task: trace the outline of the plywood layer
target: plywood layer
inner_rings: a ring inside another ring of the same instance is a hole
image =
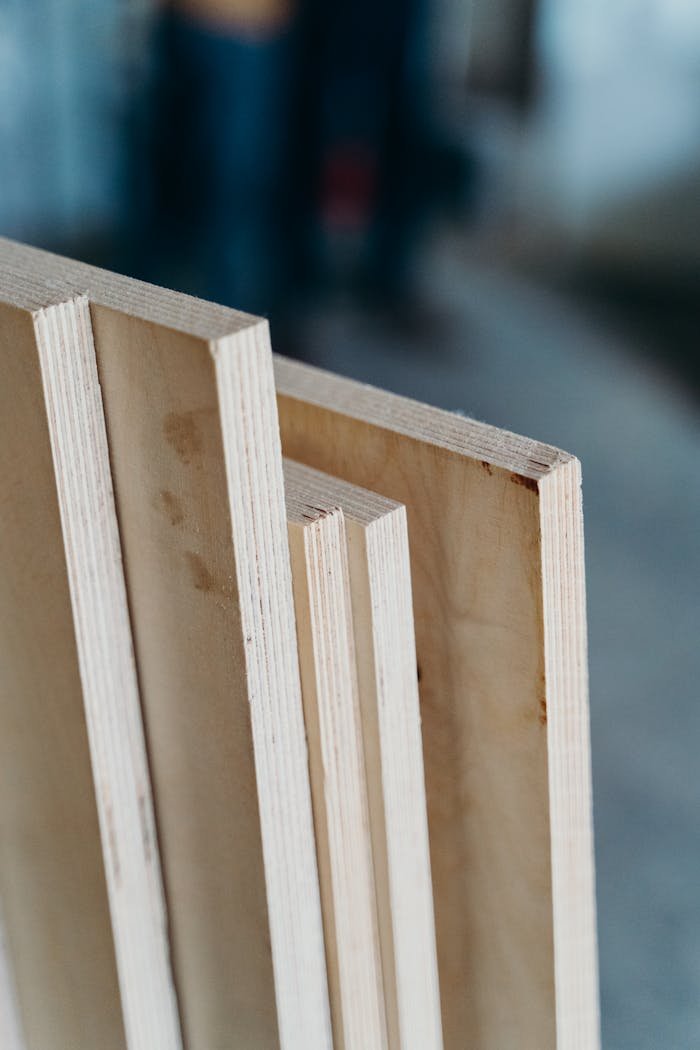
[[[93,1050],[125,1050],[125,1040],[83,700],[83,696],[33,310],[46,306],[51,296],[32,299],[28,289],[14,290],[6,274],[0,276],[4,300],[0,305],[0,475],[2,490],[0,537],[0,888],[7,948],[27,1050]]]
[[[59,297],[80,292],[89,297],[138,670],[154,786],[160,848],[169,909],[173,963],[186,1044],[192,1050],[242,1045],[329,1048],[330,1028],[321,917],[285,523],[281,460],[267,326],[257,319],[2,241],[0,267],[23,279],[39,279]]]
[[[307,527],[318,520],[320,527],[335,507],[342,513],[347,546],[348,584],[352,607],[352,635],[357,671],[373,859],[377,913],[379,925],[388,1042],[392,1050],[438,1050],[442,1046],[432,889],[429,855],[407,528],[405,507],[390,499],[292,461],[284,461],[288,504],[293,493]]]
[[[275,367],[284,454],[406,504],[408,517],[444,1039],[448,1050],[517,1047],[521,1050],[589,1050],[599,1043],[580,477],[578,461],[559,450],[277,357]]]
[[[321,884],[335,1050],[384,1050],[388,1047],[364,757],[345,528],[342,509],[313,499],[299,473],[286,463],[285,486],[303,697],[309,746],[309,758]]]

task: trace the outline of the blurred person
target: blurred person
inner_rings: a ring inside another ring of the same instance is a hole
[[[138,257],[129,267],[154,280],[255,312],[282,314],[290,303],[329,288],[351,288],[374,301],[392,303],[408,299],[414,250],[429,203],[449,183],[458,186],[464,170],[459,155],[438,138],[432,113],[427,25],[431,8],[422,0],[338,0],[331,6],[312,0],[175,0],[163,9],[154,36],[154,86],[148,119],[141,127],[144,149],[136,151],[136,166],[147,173],[134,184],[139,205],[132,228]]]
[[[177,0],[162,9],[152,37],[152,79],[150,98],[140,119],[134,161],[134,205],[131,232],[133,255],[129,268],[157,281],[254,312],[266,312],[282,293],[286,271],[284,227],[289,213],[291,131],[294,123],[296,78],[295,4],[289,0]]]

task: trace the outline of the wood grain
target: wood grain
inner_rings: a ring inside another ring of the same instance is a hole
[[[174,968],[187,1050],[227,1050],[232,1045],[328,1050],[330,1027],[321,916],[286,531],[280,446],[267,325],[260,320],[1,240],[2,264],[17,274],[32,274],[62,295],[78,290],[89,297],[144,714],[171,931]]]
[[[0,476],[2,487],[0,542],[0,897],[27,1050],[91,1050],[96,1046],[110,1050],[124,1050],[125,1045],[116,968],[68,580],[33,311],[49,303],[50,295],[34,301],[20,289],[13,296],[6,273],[0,276],[0,356],[3,378],[0,384]]]
[[[294,492],[305,523],[322,524],[335,507],[342,511],[347,548],[348,587],[352,608],[352,636],[356,661],[373,860],[389,1047],[405,1050],[438,1050],[442,1046],[432,889],[429,854],[406,513],[402,504],[287,459],[285,473],[288,506]]]
[[[178,1050],[182,1042],[170,957],[167,920],[136,671],[102,403],[88,301],[80,298],[38,310],[33,314],[50,435],[85,709],[127,1042],[130,1050]]]
[[[447,1049],[591,1050],[599,1045],[596,939],[592,843],[580,469],[576,459],[553,448],[278,357],[275,368],[284,454],[406,504],[408,517],[444,1040]]]
[[[335,1050],[386,1050],[387,1042],[377,910],[354,639],[346,537],[342,509],[316,500],[305,487],[303,474],[288,462],[284,473],[302,688],[309,749],[309,760],[317,842]]]

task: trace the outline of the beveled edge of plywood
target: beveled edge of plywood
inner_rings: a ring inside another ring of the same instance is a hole
[[[275,379],[279,395],[299,399],[320,407],[332,404],[333,410],[351,418],[373,425],[383,425],[410,438],[429,442],[447,451],[468,456],[536,482],[573,457],[559,449],[496,427],[340,376],[319,368],[274,355]]]
[[[163,327],[186,333],[207,341],[214,341],[261,322],[260,318],[226,307],[217,305],[183,293],[172,291],[0,237],[0,276],[10,296],[16,296],[16,304],[32,310],[51,305],[72,296],[83,295],[105,307],[127,313]]]

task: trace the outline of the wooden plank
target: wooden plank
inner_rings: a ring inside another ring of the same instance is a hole
[[[289,514],[290,492],[294,493],[307,523],[337,507],[343,512],[348,552],[348,568],[363,737],[364,765],[368,788],[370,820],[389,1045],[404,1050],[438,1050],[442,1046],[433,907],[422,752],[406,514],[402,504],[289,460],[284,463]]]
[[[303,700],[309,746],[309,762],[314,810],[335,1050],[385,1050],[387,1042],[377,911],[354,640],[345,530],[342,509],[312,500],[295,465],[285,464],[285,489]]]
[[[127,1043],[131,1050],[178,1050],[182,1042],[170,957],[166,912],[141,711],[100,387],[87,299],[81,298],[35,311],[33,315],[45,397],[83,693]]]
[[[254,318],[3,241],[0,246],[3,263],[17,273],[31,272],[51,286],[86,293],[90,303],[151,766],[164,877],[169,905],[173,960],[186,1044],[190,1050],[236,1045],[328,1050],[331,1044],[323,938],[286,531],[281,459],[267,324]]]
[[[33,309],[46,305],[49,295],[34,301],[20,294],[15,305],[7,301],[8,276],[2,273],[0,283],[6,301],[0,303],[0,477],[2,485],[0,540],[0,892],[27,1050],[93,1049],[124,1050],[125,1043],[78,661]]]
[[[589,1050],[599,1045],[594,886],[592,841],[580,467],[573,457],[547,446],[290,361],[276,359],[276,378],[284,454],[405,503],[408,515],[444,1040],[448,1050],[518,1046],[519,1050]]]

